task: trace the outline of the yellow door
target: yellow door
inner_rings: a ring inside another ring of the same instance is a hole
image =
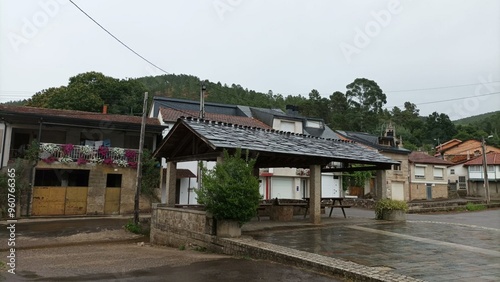
[[[108,187],[106,188],[105,197],[104,214],[119,214],[120,202],[120,194],[121,188],[112,187],[114,188],[112,188]]]
[[[65,215],[77,215],[86,214],[87,201],[87,197],[88,187],[67,187],[65,206]]]
[[[65,207],[66,187],[34,187],[33,190],[32,215],[36,216],[45,215],[64,215]]]

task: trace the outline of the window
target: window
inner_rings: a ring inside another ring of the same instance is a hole
[[[415,178],[425,178],[425,167],[423,166],[416,166],[415,169]]]
[[[392,166],[392,170],[397,171],[401,171],[401,161],[398,162],[400,163]]]
[[[88,187],[89,181],[89,170],[77,170],[55,169],[37,169],[35,172],[35,186],[59,186],[84,187]]]
[[[466,180],[465,176],[459,176],[459,189],[466,189]]]
[[[455,174],[455,169],[450,169],[450,174],[453,175]]]
[[[488,165],[487,168],[488,172],[492,173],[493,171],[494,173],[494,166],[492,165]]]
[[[434,179],[439,180],[443,179],[443,168],[435,167],[434,168]]]
[[[295,132],[295,123],[293,122],[285,121],[281,121],[280,126],[280,130],[287,132]]]
[[[106,188],[107,187],[121,187],[122,183],[122,175],[120,174],[107,174]]]
[[[469,169],[470,172],[481,172],[482,166],[470,166]]]
[[[306,127],[313,128],[323,128],[322,122],[321,121],[317,121],[307,120],[306,123]]]

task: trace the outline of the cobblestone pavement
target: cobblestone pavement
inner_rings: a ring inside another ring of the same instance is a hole
[[[284,228],[259,232],[256,226],[250,226],[248,234],[257,240],[294,249],[352,262],[428,281],[500,281],[500,210],[429,215],[409,215],[406,222],[393,222],[377,221],[373,219],[373,211],[350,209],[348,220],[338,216],[331,218],[323,218],[323,223],[320,227],[298,228],[292,232]],[[267,223],[254,223],[263,225]]]

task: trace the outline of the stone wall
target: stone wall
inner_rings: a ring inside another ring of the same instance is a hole
[[[411,184],[411,199],[414,200],[426,200],[427,198],[427,185],[424,183],[415,183]],[[437,184],[434,186],[432,186],[432,199],[441,199],[448,198],[448,188],[447,184]]]
[[[350,198],[345,198],[343,201],[343,205],[350,205],[354,207],[362,208],[367,209],[374,209],[375,202],[376,201],[372,199],[368,199]]]
[[[188,209],[167,207],[161,204],[153,204],[153,209],[151,219],[151,223],[150,240],[152,244],[166,245],[171,247],[188,246],[200,246],[213,251],[221,251],[216,244],[211,244],[216,241],[215,232],[215,220],[204,211]]]

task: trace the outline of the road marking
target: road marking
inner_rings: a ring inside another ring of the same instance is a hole
[[[464,227],[468,227],[472,228],[479,229],[494,231],[500,231],[500,229],[495,228],[487,227],[480,226],[467,224],[457,223],[444,222],[430,221],[422,221],[418,220],[418,221],[411,220],[407,220],[407,222],[414,223],[429,223],[445,225],[452,225]]]
[[[358,226],[349,226],[349,228],[362,231],[374,233],[406,239],[430,244],[452,247],[465,250],[477,253],[493,256],[500,257],[500,252],[498,251],[469,246],[458,244],[447,242],[440,241],[432,239],[425,238],[408,235],[391,232],[380,230]]]

